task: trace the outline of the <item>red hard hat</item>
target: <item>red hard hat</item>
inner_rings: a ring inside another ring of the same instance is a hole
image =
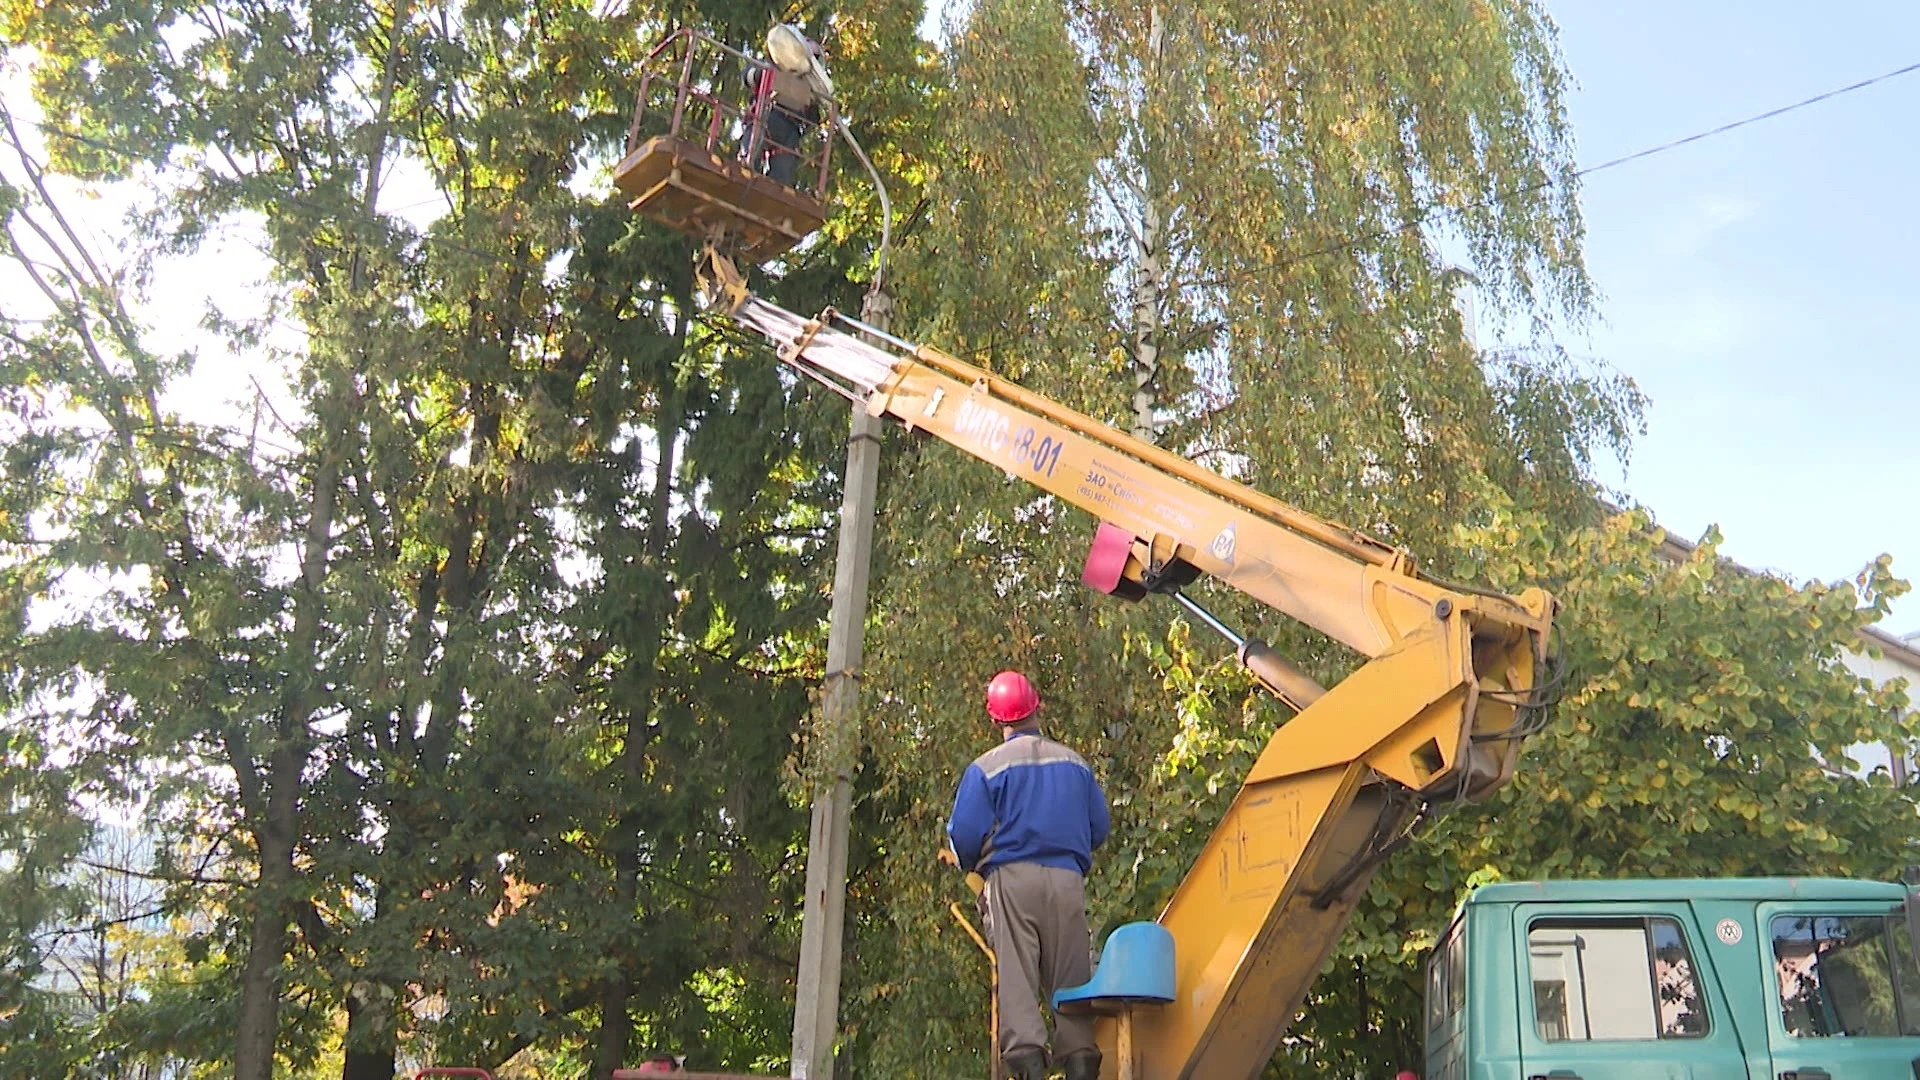
[[[987,710],[995,722],[1005,724],[1016,723],[1032,715],[1039,705],[1038,695],[1025,676],[1016,671],[1002,671],[989,682],[986,695]]]

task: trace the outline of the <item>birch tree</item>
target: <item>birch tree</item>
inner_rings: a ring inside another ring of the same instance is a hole
[[[1574,361],[1543,336],[1524,349],[1484,357],[1468,346],[1455,300],[1463,276],[1477,281],[1481,304],[1524,330],[1557,314],[1579,321],[1591,301],[1562,103],[1563,73],[1544,8],[1524,0],[1462,0],[1443,4],[1053,3],[1048,0],[981,0],[950,22],[927,224],[908,261],[910,331],[1290,502],[1410,547],[1438,574],[1468,569],[1457,530],[1512,500],[1567,529],[1593,518],[1592,460],[1625,450],[1642,408],[1636,389],[1601,366]],[[1041,688],[1044,723],[1096,764],[1116,805],[1115,833],[1089,884],[1096,926],[1155,915],[1280,714],[1251,694],[1225,649],[1151,602],[1131,608],[1087,593],[1076,581],[1091,521],[940,446],[903,445],[884,496],[879,622],[890,631],[875,647],[874,749],[861,810],[876,839],[853,998],[876,1009],[854,1039],[859,1060],[883,1071],[919,1066],[931,1041],[955,1077],[976,1068],[984,1046],[980,960],[945,912],[955,884],[930,869],[955,778],[994,736],[981,718],[979,690],[998,667],[1024,668]],[[1234,595],[1200,585],[1191,591],[1234,624],[1259,633],[1327,682],[1345,674],[1357,659],[1318,635],[1274,620]]]

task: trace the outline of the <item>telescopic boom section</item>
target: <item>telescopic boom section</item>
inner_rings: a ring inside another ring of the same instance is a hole
[[[1356,649],[1371,660],[1323,694],[1291,695],[1306,708],[1276,731],[1196,862],[1158,919],[1175,937],[1178,1000],[1135,1016],[1131,1075],[1142,1080],[1256,1077],[1270,1058],[1376,868],[1420,820],[1452,803],[1482,799],[1509,779],[1519,745],[1539,724],[1541,670],[1554,602],[1538,588],[1511,597],[1454,588],[1419,577],[1405,552],[1289,506],[927,346],[908,343],[830,312],[810,320],[753,297],[726,261],[715,259],[709,284],[718,307],[774,343],[783,361],[913,430],[923,430],[1094,515],[1133,538],[1126,576],[1138,585],[1170,591],[1198,570]],[[1103,1021],[1104,1076],[1119,1076],[1114,1024]]]

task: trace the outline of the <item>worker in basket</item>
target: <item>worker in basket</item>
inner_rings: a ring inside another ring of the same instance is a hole
[[[819,89],[806,71],[790,71],[771,59],[766,64],[748,67],[745,76],[763,134],[758,155],[750,157],[748,164],[763,171],[770,179],[789,187],[794,185],[803,140],[818,124],[821,117]],[[808,53],[817,63],[822,55],[820,44],[796,32],[792,33],[803,42]],[[750,131],[749,146],[753,145]]]
[[[1039,698],[1031,683],[1019,672],[1003,671],[987,687],[986,710],[1003,735],[1002,743],[970,763],[959,783],[948,831],[950,847],[942,859],[985,878],[986,919],[998,969],[1000,1027],[997,1034],[1003,1063],[1013,1080],[1042,1080],[1048,1073],[1047,1032],[1038,1000],[1050,1000],[1055,990],[1084,984],[1092,976],[1084,885],[1093,852],[1108,836],[1110,821],[1105,794],[1086,761],[1072,749],[1041,734],[1037,718]],[[1052,1050],[1069,1080],[1097,1080],[1101,1060],[1090,1016],[1055,1014]]]

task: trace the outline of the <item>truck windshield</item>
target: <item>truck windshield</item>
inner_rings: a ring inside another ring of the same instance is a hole
[[[1904,920],[1880,915],[1784,915],[1773,918],[1771,928],[1782,1023],[1787,1033],[1797,1037],[1892,1037],[1920,1034],[1920,981],[1916,978],[1912,949]]]

